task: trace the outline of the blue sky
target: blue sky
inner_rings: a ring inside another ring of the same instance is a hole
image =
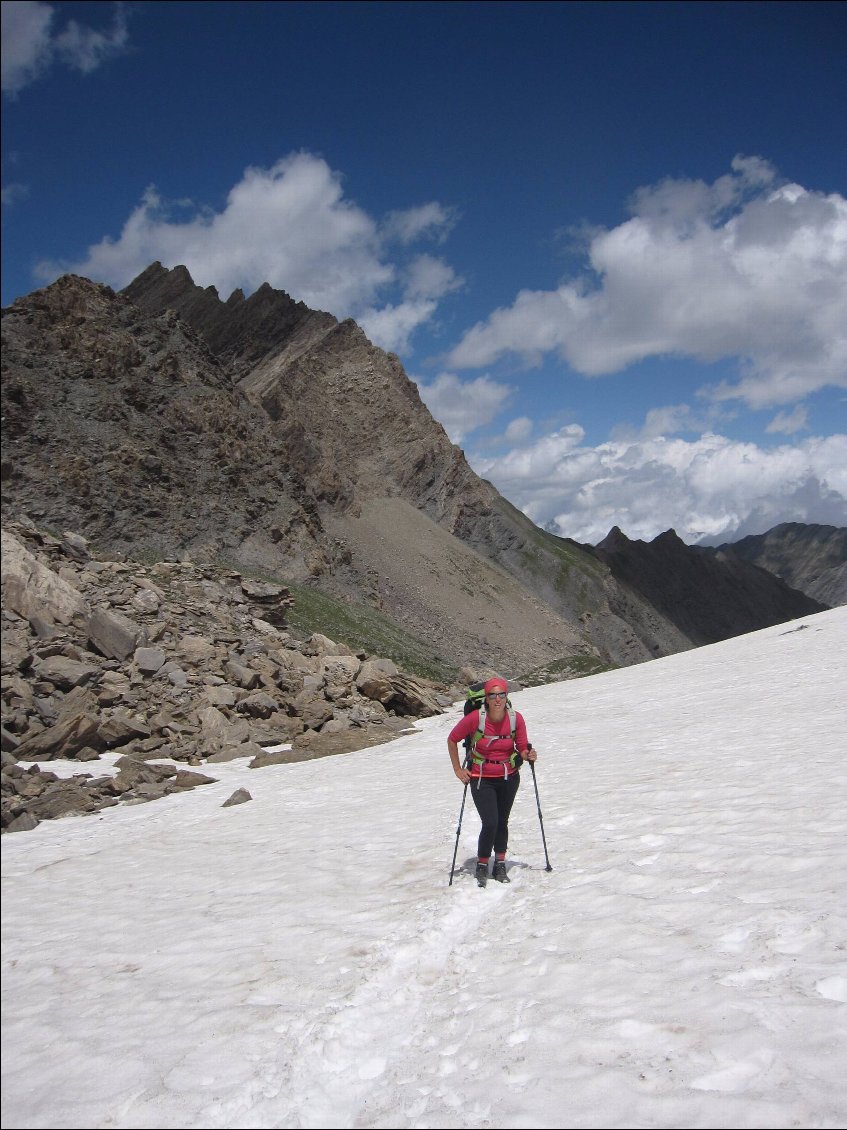
[[[789,520],[847,525],[847,62],[847,5],[836,3],[295,3],[5,3],[3,10],[3,304],[71,270],[121,288],[152,261],[187,265],[197,283],[250,292],[265,280],[313,306],[357,319],[375,343],[398,353],[431,410],[476,468],[541,525],[578,540],[596,542],[616,523],[631,537],[649,538],[672,526],[689,542],[730,540]]]

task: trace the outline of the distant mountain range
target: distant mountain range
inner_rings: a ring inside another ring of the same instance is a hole
[[[847,529],[829,525],[784,523],[761,535],[753,535],[719,547],[725,551],[731,551],[736,557],[759,566],[782,578],[787,584],[830,606],[847,604]]]
[[[186,269],[152,265],[121,293],[72,275],[15,302],[3,312],[3,520],[27,516],[42,527],[77,531],[104,551],[141,560],[179,557],[223,563],[331,597],[342,608],[377,611],[446,666],[495,669],[517,679],[632,664],[811,613],[844,599],[845,532],[825,527],[777,527],[793,532],[713,550],[685,546],[671,530],[648,543],[630,541],[617,528],[596,548],[543,532],[475,473],[427,410],[397,357],[373,346],[354,322],[318,312],[265,285],[247,299],[238,290],[224,302],[213,288],[198,288]]]

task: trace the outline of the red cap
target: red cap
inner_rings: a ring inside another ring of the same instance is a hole
[[[500,691],[508,693],[508,684],[503,678],[495,677],[488,680],[484,685],[484,693],[487,695],[497,691]]]

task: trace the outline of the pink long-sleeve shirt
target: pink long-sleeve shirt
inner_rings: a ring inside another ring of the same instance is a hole
[[[511,736],[510,718],[507,711],[499,724],[495,724],[486,711],[484,735],[477,742],[476,755],[484,759],[481,765],[473,761],[470,767],[471,777],[507,777],[517,770],[510,765],[509,760],[514,751],[524,752],[528,749],[527,729],[521,713],[516,713],[514,742]],[[459,744],[467,737],[472,736],[479,727],[480,710],[473,710],[462,718],[449,734],[449,740]]]

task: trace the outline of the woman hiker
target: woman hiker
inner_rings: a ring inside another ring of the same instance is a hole
[[[520,781],[519,769],[523,760],[535,761],[537,754],[528,741],[525,722],[521,714],[513,710],[508,703],[508,685],[504,679],[495,676],[484,684],[484,708],[470,711],[450,732],[447,742],[450,757],[455,775],[464,785],[471,783],[471,794],[481,819],[476,876],[481,887],[487,883],[490,857],[493,849],[495,855],[493,878],[500,882],[509,882],[505,862],[508,839],[508,820]],[[470,738],[471,746],[465,767],[460,762],[458,744]]]

